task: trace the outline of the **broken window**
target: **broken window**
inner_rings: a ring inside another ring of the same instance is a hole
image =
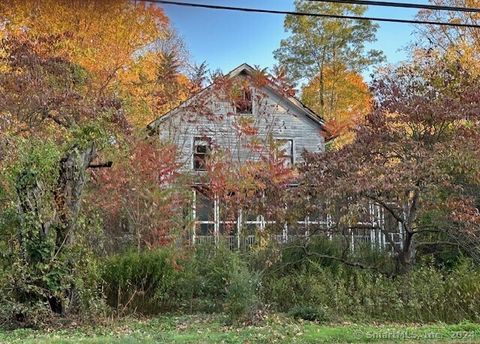
[[[239,97],[234,102],[237,115],[238,114],[252,114],[253,109],[252,94],[251,90],[247,87],[246,87],[241,90]]]
[[[193,164],[194,170],[197,171],[206,171],[206,162],[209,155],[211,151],[211,139],[202,137],[203,138],[197,137],[194,140]]]

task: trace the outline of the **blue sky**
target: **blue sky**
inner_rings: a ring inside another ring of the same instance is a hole
[[[173,25],[186,43],[192,61],[199,63],[206,61],[211,70],[220,69],[227,72],[244,62],[263,67],[270,67],[274,64],[273,51],[279,47],[280,40],[286,36],[283,27],[284,16],[280,15],[234,12],[195,8],[180,7],[171,5],[161,5],[165,10]],[[404,24],[381,23],[377,35],[378,40],[371,47],[384,51],[388,63],[396,63],[406,58],[406,53],[402,50],[412,39],[413,26]],[[293,0],[180,0],[184,2],[191,2],[284,10],[294,10]],[[407,19],[413,19],[416,13],[415,9],[400,9],[392,8],[372,7],[368,9],[367,16],[388,17]],[[427,3],[427,0],[418,0],[417,3]],[[411,0],[399,0],[407,3]]]

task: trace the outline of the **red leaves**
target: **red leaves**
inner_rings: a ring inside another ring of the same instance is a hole
[[[354,142],[338,150],[319,155],[311,154],[306,156],[307,161],[302,182],[305,186],[305,191],[314,188],[316,198],[321,201],[326,199],[333,203],[344,204],[345,219],[357,204],[365,204],[369,201],[382,202],[403,222],[407,230],[424,226],[436,226],[441,231],[451,228],[468,231],[476,230],[480,222],[480,215],[468,189],[478,187],[473,185],[478,178],[480,134],[478,115],[480,111],[480,100],[475,94],[480,94],[480,81],[454,68],[457,64],[442,60],[417,63],[387,71],[374,80],[372,89],[378,102],[376,108],[356,130],[356,138]]]
[[[110,221],[106,226],[118,226],[122,218],[126,218],[129,226],[138,233],[138,245],[151,247],[164,244],[170,241],[172,232],[177,228],[176,218],[185,204],[186,200],[181,186],[174,186],[179,175],[178,170],[180,165],[177,159],[177,148],[171,145],[159,146],[147,141],[139,140],[131,144],[129,155],[119,161],[110,169],[106,169],[96,172],[96,178],[95,189],[90,193],[91,201],[104,211]]]

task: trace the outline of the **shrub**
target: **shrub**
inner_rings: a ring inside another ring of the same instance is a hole
[[[253,314],[259,305],[259,301],[257,297],[257,287],[259,284],[259,280],[258,275],[250,272],[246,267],[244,262],[239,259],[239,263],[231,272],[224,304],[224,309],[230,318],[231,321],[237,321],[246,319],[248,317],[253,317]]]
[[[93,220],[82,211],[80,205],[76,203],[83,191],[83,182],[84,172],[77,144],[60,145],[52,140],[41,141],[37,139],[18,141],[18,153],[10,164],[0,171],[0,301],[2,305],[0,312],[0,326],[44,326],[51,318],[65,318],[75,313],[77,319],[92,315],[91,311],[98,311],[102,304],[98,292],[98,275],[96,271],[96,258],[89,240],[100,227],[100,223]],[[67,160],[73,165],[71,174],[61,179],[60,167]],[[69,191],[75,195],[65,196]]]
[[[137,311],[144,314],[155,313],[171,308],[176,305],[175,288],[180,277],[180,273],[181,265],[179,257],[169,248],[161,248],[163,249],[149,250],[138,252],[129,252],[109,257],[104,263],[102,278],[103,278],[107,300],[108,304],[121,312],[128,311]]]
[[[289,310],[288,315],[292,317],[297,319],[301,319],[309,321],[313,321],[324,322],[328,320],[327,314],[323,308],[319,307],[307,306],[297,305]]]
[[[145,314],[151,314],[165,311],[178,310],[209,312],[226,312],[232,322],[240,320],[252,312],[257,304],[256,289],[258,282],[256,275],[250,272],[244,260],[240,258],[239,254],[222,247],[213,247],[209,245],[202,245],[197,247],[192,251],[175,251],[170,248],[160,248],[155,250],[139,252],[129,252],[108,258],[105,262],[103,270],[103,277],[108,304],[121,313],[130,312],[139,312]]]
[[[392,278],[371,271],[348,268],[335,268],[320,266],[316,269],[312,268],[279,276],[270,276],[264,280],[262,293],[264,302],[270,302],[275,310],[292,313],[299,306],[310,309],[316,309],[320,304],[336,320],[373,321],[427,322],[440,321],[451,323],[463,321],[480,321],[480,269],[465,261],[452,271],[444,271],[428,266],[419,267],[410,273]]]
[[[255,307],[257,303],[256,291],[256,287],[258,283],[258,277],[248,269],[246,262],[240,256],[239,252],[234,252],[223,246],[217,247],[210,245],[199,245],[195,249],[192,259],[188,262],[182,278],[182,284],[179,289],[184,293],[183,299],[189,303],[189,307],[191,311],[195,310],[209,312],[226,311],[232,321],[240,320],[248,315]]]

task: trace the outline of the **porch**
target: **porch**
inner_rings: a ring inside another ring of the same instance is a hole
[[[401,248],[403,244],[403,233],[401,225],[386,214],[381,206],[372,203],[368,205],[368,216],[357,223],[349,229],[340,233],[336,228],[332,216],[325,214],[314,217],[308,216],[292,223],[277,223],[277,221],[267,219],[264,215],[249,214],[243,210],[239,210],[235,216],[227,216],[223,210],[222,203],[217,197],[208,197],[198,190],[194,190],[192,197],[192,225],[189,235],[189,240],[193,245],[209,243],[217,245],[222,243],[233,250],[247,250],[259,242],[261,238],[284,244],[300,240],[306,240],[313,237],[324,237],[328,240],[340,239],[347,243],[350,250],[354,250],[358,247],[367,245],[373,248],[385,250],[392,250],[394,245]]]

